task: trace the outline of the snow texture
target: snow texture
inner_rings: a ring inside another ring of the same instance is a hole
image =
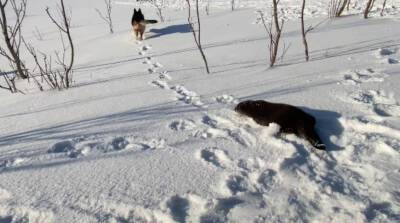
[[[258,18],[257,10],[262,10],[268,18],[272,6],[261,0],[236,0],[236,10],[230,11],[230,0],[210,0],[210,15],[205,15],[206,0],[201,1],[202,40],[212,73],[206,74],[186,18],[187,14],[183,1],[166,0],[163,10],[166,21],[147,26],[145,41],[135,41],[131,35],[130,18],[134,7],[141,7],[147,19],[158,19],[155,9],[143,1],[118,0],[114,2],[114,34],[108,34],[107,26],[93,8],[103,9],[103,0],[69,0],[65,2],[72,13],[72,34],[77,50],[73,86],[70,90],[38,92],[33,82],[17,81],[18,87],[27,94],[11,94],[4,90],[0,91],[0,223],[31,222],[280,222],[400,222],[400,64],[400,1],[388,0],[383,18],[380,14],[381,3],[376,1],[369,20],[362,19],[363,0],[353,1],[342,19],[326,19],[328,0],[307,0],[306,24],[316,26],[308,35],[311,61],[305,62],[298,21],[301,1],[281,0],[280,14],[285,21],[282,46],[288,47],[288,51],[275,68],[269,68],[266,33]],[[293,135],[279,134],[279,125],[260,126],[248,118],[237,114],[232,110],[238,102],[248,99],[287,103],[300,107],[317,119],[316,130],[327,146],[327,151],[317,151],[306,141]],[[43,11],[46,6],[56,9],[54,0],[28,1],[28,13],[22,29],[26,40],[45,53],[53,53],[55,49],[62,49],[57,30]],[[33,61],[23,49],[21,53],[28,67],[33,67]],[[0,70],[7,70],[8,62],[1,59]],[[37,29],[43,38],[37,38]]]

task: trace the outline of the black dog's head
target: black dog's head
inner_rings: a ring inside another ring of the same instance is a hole
[[[238,113],[242,115],[251,116],[251,114],[261,106],[261,104],[256,101],[248,100],[246,101],[240,102],[235,108],[234,110]]]
[[[145,20],[144,16],[140,8],[139,9],[139,10],[134,9],[134,12],[132,18],[132,25],[135,21],[135,23],[139,23]]]

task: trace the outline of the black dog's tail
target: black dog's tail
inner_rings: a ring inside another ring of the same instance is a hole
[[[154,24],[158,22],[157,20],[145,20],[145,23],[148,24]]]

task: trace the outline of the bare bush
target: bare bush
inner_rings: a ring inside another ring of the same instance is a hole
[[[17,76],[16,76],[15,72],[2,72],[0,69],[0,77],[2,77],[4,81],[5,85],[4,84],[0,84],[0,88],[3,89],[10,91],[12,93],[17,93],[18,91],[17,86],[16,88],[15,80]]]
[[[367,19],[370,11],[371,11],[375,2],[375,0],[368,0],[368,1],[364,10],[364,18]]]
[[[205,8],[206,15],[210,15],[210,0],[207,0],[207,2]]]
[[[165,5],[164,0],[150,0],[149,3],[156,9],[156,13],[162,23],[163,21],[164,23],[165,19],[163,15],[163,10],[165,7]]]
[[[114,32],[113,27],[112,16],[112,4],[111,0],[104,0],[104,1],[106,7],[106,11],[104,15],[99,9],[95,9],[98,14],[102,20],[104,20],[108,25],[110,33],[113,34]]]
[[[197,27],[197,31],[196,31],[194,23],[192,22],[191,13],[191,7],[190,0],[186,0],[188,7],[188,24],[190,25],[194,38],[194,40],[200,52],[202,57],[208,74],[210,73],[208,64],[204,51],[202,47],[201,38],[201,27],[199,11],[199,4],[198,0],[195,0],[196,6],[195,11],[196,9]]]
[[[260,18],[265,29],[268,35],[268,36],[269,44],[268,42],[269,51],[270,67],[272,67],[275,65],[277,58],[280,40],[284,23],[284,20],[279,21],[278,14],[278,6],[279,0],[273,0],[273,10],[271,16],[271,22],[267,22],[265,19],[265,15],[262,11],[258,11],[259,15],[260,13]]]
[[[0,0],[0,25],[2,33],[7,50],[1,47],[0,48],[0,55],[6,59],[7,59],[12,70],[14,70],[17,77],[25,79],[29,77],[24,63],[20,57],[20,49],[22,41],[22,34],[21,30],[22,26],[26,13],[27,0],[19,0],[21,1],[13,0]],[[12,25],[8,24],[8,20],[6,11],[9,11],[12,10],[12,12],[15,16],[15,21]]]
[[[309,27],[306,31],[304,21],[304,12],[305,8],[306,0],[304,0],[302,1],[301,18],[301,27],[303,40],[303,44],[305,49],[305,55],[306,61],[309,61],[309,57],[308,44],[306,36],[308,32],[312,30],[312,27]]]
[[[347,3],[346,7],[347,11],[349,11],[351,2],[351,0],[348,0]]]
[[[347,8],[351,0],[330,0],[328,8],[328,14],[330,18],[339,17],[341,16],[347,5]]]
[[[28,51],[32,56],[36,65],[36,66],[33,71],[34,73],[38,73],[42,83],[46,83],[51,89],[56,89],[60,90],[64,88],[66,88],[65,83],[65,78],[63,74],[58,70],[53,69],[53,59],[51,55],[46,54],[42,52],[38,52],[31,44],[27,43],[24,41],[26,47]],[[43,89],[40,84],[39,82],[38,85],[39,86]],[[36,75],[32,77],[35,79]],[[56,55],[58,54],[56,51]]]
[[[385,2],[383,2],[381,11],[380,16],[383,16],[384,15],[384,11],[386,6],[386,0],[383,1]]]
[[[72,80],[72,69],[74,62],[75,53],[73,41],[70,30],[71,17],[67,15],[64,3],[64,0],[60,0],[60,5],[58,5],[59,11],[60,16],[61,14],[61,22],[59,22],[51,15],[49,7],[46,8],[46,12],[49,17],[53,23],[57,26],[60,32],[62,45],[63,45],[63,49],[62,53],[56,52],[56,61],[58,65],[62,67],[62,72],[59,73],[63,87],[68,88],[71,86]],[[65,44],[64,39],[62,33],[67,37],[69,44],[69,49],[70,53],[69,62],[67,62],[67,56],[66,56],[68,49]]]
[[[45,40],[44,39],[42,34],[37,27],[35,27],[35,31],[34,29],[33,34],[37,40],[41,41]]]

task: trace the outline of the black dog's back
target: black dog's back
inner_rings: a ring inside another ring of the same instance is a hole
[[[324,145],[315,131],[314,128],[316,121],[314,117],[300,109],[294,106],[286,104],[275,103],[259,100],[255,101],[249,100],[240,103],[235,107],[235,111],[241,114],[251,117],[258,124],[267,126],[271,123],[277,123],[281,127],[281,131],[285,133],[293,133],[308,140],[313,146],[319,149],[325,149],[325,145]]]
[[[287,128],[292,128],[293,124],[300,120],[304,120],[308,123],[315,125],[315,118],[296,107],[291,105],[278,103],[273,103],[261,100],[253,101],[249,100],[240,103],[236,106],[235,110],[240,113],[248,116],[253,118],[257,123],[263,125],[267,125],[272,122],[276,123],[280,125],[283,132]]]

